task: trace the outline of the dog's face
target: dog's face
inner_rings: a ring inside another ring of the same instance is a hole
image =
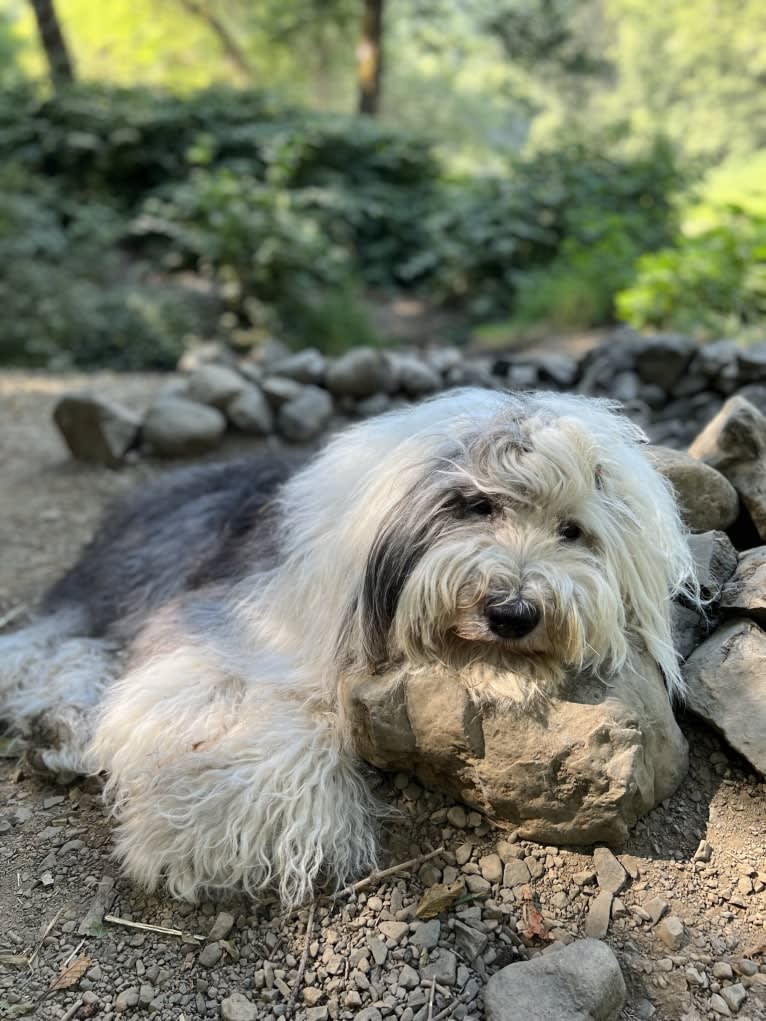
[[[380,528],[367,561],[361,604],[362,628],[367,659],[373,669],[402,659],[415,666],[439,662],[459,671],[469,685],[494,697],[523,701],[539,690],[554,690],[570,672],[588,670],[607,673],[625,660],[630,620],[642,583],[626,575],[625,556],[642,556],[644,543],[636,546],[637,518],[605,462],[604,452],[577,420],[534,415],[505,421],[485,434],[463,437],[450,456],[442,456],[426,466],[420,481],[401,498]]]

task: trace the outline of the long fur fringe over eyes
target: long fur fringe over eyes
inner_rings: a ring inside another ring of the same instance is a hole
[[[398,684],[422,670],[457,675],[475,698],[523,707],[534,697],[554,695],[582,673],[613,674],[638,650],[650,651],[674,696],[683,690],[670,632],[670,599],[679,594],[697,600],[689,551],[669,487],[642,456],[640,432],[606,403],[560,395],[512,395],[467,389],[373,420],[342,433],[301,471],[269,459],[194,469],[167,478],[113,511],[73,569],[53,587],[32,627],[0,639],[0,709],[50,769],[103,771],[117,824],[117,851],[127,873],[151,890],[163,880],[175,896],[193,899],[205,890],[277,888],[286,905],[298,903],[321,881],[343,883],[375,862],[377,808],[351,743],[347,714],[352,689],[373,671]],[[489,611],[500,604],[534,608],[534,626],[522,634],[505,633]],[[119,669],[114,644],[127,651],[128,667]]]

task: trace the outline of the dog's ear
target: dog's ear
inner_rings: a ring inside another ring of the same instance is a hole
[[[402,593],[410,576],[443,527],[450,513],[450,501],[433,489],[429,479],[425,479],[395,504],[380,526],[369,551],[354,609],[356,638],[372,673],[391,659],[390,634]]]

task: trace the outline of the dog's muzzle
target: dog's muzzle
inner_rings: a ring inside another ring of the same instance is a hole
[[[516,639],[524,637],[533,631],[540,619],[540,609],[534,604],[522,599],[515,599],[510,601],[490,600],[485,604],[485,614],[489,628],[496,636],[507,639]]]

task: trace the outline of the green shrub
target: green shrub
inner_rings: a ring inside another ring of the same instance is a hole
[[[747,333],[750,328],[766,325],[766,218],[749,216],[734,208],[720,210],[718,224],[695,236],[682,237],[675,246],[639,258],[636,281],[617,296],[617,307],[620,317],[636,328],[669,328],[691,332],[704,338],[724,334]]]

